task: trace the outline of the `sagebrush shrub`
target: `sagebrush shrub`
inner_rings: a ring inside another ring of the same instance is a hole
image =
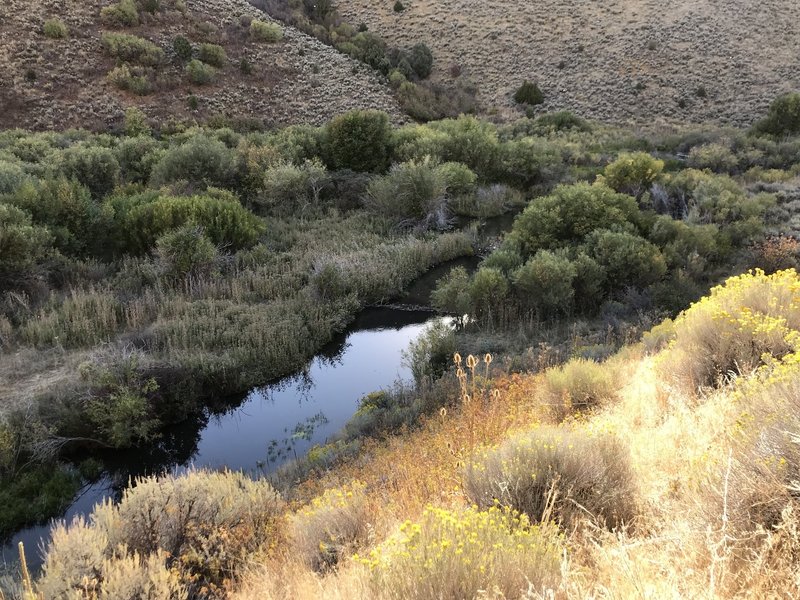
[[[213,81],[216,75],[216,69],[213,67],[197,59],[193,59],[186,65],[185,70],[191,82],[197,85],[204,85]]]
[[[134,0],[120,0],[119,2],[106,6],[101,9],[101,21],[106,25],[113,27],[132,27],[139,24],[139,15],[137,6]]]
[[[608,367],[591,360],[575,358],[560,366],[547,369],[543,374],[536,392],[536,401],[549,408],[551,414],[559,420],[578,411],[604,406],[616,397],[618,385]]]
[[[386,216],[400,223],[421,224],[425,226],[443,227],[446,221],[446,197],[447,183],[444,172],[440,171],[437,165],[428,159],[421,162],[411,161],[393,166],[388,175],[372,180],[367,189],[367,206],[379,214]]]
[[[44,22],[42,30],[45,36],[52,39],[61,39],[65,38],[69,35],[69,31],[67,27],[63,22],[63,21],[57,18],[49,19]]]
[[[574,296],[573,281],[577,274],[575,267],[566,256],[543,250],[538,252],[522,266],[515,270],[512,276],[513,286],[522,305],[536,311],[539,316],[544,317],[560,313],[569,313],[573,307]]]
[[[515,102],[519,104],[534,105],[542,104],[544,101],[544,94],[536,83],[530,82],[526,80],[516,91],[513,97]]]
[[[632,195],[639,198],[658,180],[664,168],[664,162],[644,152],[622,154],[605,168],[603,175],[603,182],[616,191]]]
[[[203,62],[214,67],[223,67],[227,61],[227,56],[225,50],[219,45],[207,43],[202,43],[198,46],[197,53],[197,58]]]
[[[598,524],[612,528],[631,523],[636,515],[635,492],[628,451],[619,440],[610,435],[593,433],[585,430],[541,426],[531,432],[510,439],[499,446],[480,451],[466,464],[464,485],[468,495],[472,501],[483,507],[492,506],[497,502],[523,512],[534,522],[551,517],[569,532],[580,520],[589,518]]]
[[[267,22],[255,19],[250,24],[249,31],[252,38],[261,42],[274,43],[280,41],[283,37],[283,30],[277,23]]]
[[[110,56],[116,58],[120,61],[132,62],[147,66],[156,66],[162,63],[165,57],[164,51],[154,43],[142,38],[133,35],[118,33],[104,33],[101,38],[104,47]]]
[[[521,598],[531,589],[542,593],[557,586],[560,580],[560,557],[563,543],[555,528],[547,524],[532,526],[526,516],[508,508],[493,506],[484,512],[471,507],[460,512],[431,507],[426,508],[419,523],[408,521],[401,525],[399,531],[367,555],[355,559],[369,567],[374,592],[377,597],[401,600],[455,600],[478,597],[482,590],[492,590],[501,598]]]
[[[333,168],[360,171],[381,171],[387,167],[389,156],[389,148],[391,137],[388,115],[377,111],[354,111],[336,117],[328,123],[326,130],[327,153]]]

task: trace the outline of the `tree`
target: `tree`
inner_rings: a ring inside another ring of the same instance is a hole
[[[356,171],[376,172],[385,170],[389,160],[389,147],[391,132],[388,115],[382,112],[366,110],[357,110],[336,117],[327,125],[327,152],[331,168],[339,169],[350,169]]]

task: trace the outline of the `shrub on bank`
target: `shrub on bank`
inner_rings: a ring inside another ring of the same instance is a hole
[[[632,522],[636,514],[635,493],[627,449],[615,437],[582,431],[544,426],[508,440],[498,447],[483,450],[468,462],[465,474],[465,488],[471,500],[482,507],[492,506],[497,502],[524,513],[534,522],[552,518],[568,531],[572,530],[581,519],[589,519],[612,529]]]
[[[204,85],[213,81],[216,75],[216,69],[213,67],[197,59],[193,59],[186,65],[185,70],[191,82],[197,85]]]
[[[577,275],[576,268],[566,256],[543,250],[538,252],[522,266],[515,270],[512,276],[513,287],[521,304],[527,308],[533,310],[542,318],[558,314],[568,314],[572,309],[574,298],[573,281]]]
[[[207,43],[202,43],[198,46],[197,53],[197,58],[204,63],[205,63],[214,67],[223,67],[227,61],[227,56],[225,50],[219,45]]]
[[[278,24],[270,22],[266,22],[255,19],[251,21],[249,30],[250,32],[250,36],[255,40],[260,42],[273,43],[280,41],[283,37],[283,30]]]
[[[106,25],[112,27],[133,27],[139,24],[139,15],[136,4],[134,0],[120,0],[119,2],[106,6],[101,9],[101,21]]]
[[[204,188],[212,185],[223,186],[230,185],[235,169],[233,152],[225,146],[223,142],[205,135],[196,135],[180,145],[170,148],[152,169],[151,183],[156,186],[161,186],[173,182],[185,182],[191,188]]]
[[[155,44],[145,39],[133,35],[118,33],[104,33],[101,38],[103,46],[108,54],[122,62],[129,62],[136,63],[147,66],[156,66],[160,64],[164,61],[165,55],[163,50]]]
[[[560,420],[571,414],[603,406],[615,398],[618,386],[607,366],[591,360],[577,358],[569,361],[563,365],[546,369],[536,390],[536,401],[547,407],[553,416]]]
[[[69,31],[67,27],[60,18],[47,19],[43,24],[42,31],[45,36],[52,39],[62,39],[68,37]]]
[[[381,111],[351,111],[330,121],[326,129],[326,144],[327,152],[332,168],[359,171],[382,171],[387,167],[389,159],[389,149],[391,133],[388,116]]]
[[[421,224],[425,227],[442,228],[446,223],[446,198],[447,182],[445,173],[429,159],[421,162],[411,161],[393,166],[389,174],[373,180],[367,188],[367,206],[376,212],[400,223],[409,224]]]
[[[536,83],[532,82],[526,80],[516,91],[513,96],[514,100],[517,104],[525,104],[531,106],[542,104],[544,101],[544,94]]]
[[[622,154],[605,168],[603,175],[603,182],[616,191],[640,198],[659,178],[664,168],[664,162],[653,157],[649,153],[637,152],[638,153]]]

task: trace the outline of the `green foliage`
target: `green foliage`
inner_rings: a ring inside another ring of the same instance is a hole
[[[417,43],[409,49],[405,56],[405,58],[413,72],[419,79],[425,79],[430,75],[433,64],[433,56],[429,47],[423,43]]]
[[[110,83],[119,89],[133,93],[142,96],[152,93],[152,86],[146,72],[139,68],[133,67],[125,63],[109,71],[107,78]]]
[[[231,183],[235,168],[233,152],[222,142],[203,134],[193,136],[183,143],[168,150],[153,169],[151,181],[155,186],[161,186],[171,182],[185,182],[190,186],[203,188],[211,185],[225,186]]]
[[[800,133],[800,93],[791,93],[782,96],[774,100],[770,106],[766,117],[754,126],[756,132],[779,137],[796,134]]]
[[[104,33],[101,38],[104,48],[108,54],[122,62],[132,62],[147,66],[156,66],[163,63],[165,56],[163,50],[153,43],[147,40],[133,35],[117,33]]]
[[[500,148],[500,165],[497,174],[503,181],[523,189],[535,186],[547,186],[559,181],[564,173],[564,163],[559,149],[556,145],[543,140],[528,138],[503,143]]]
[[[374,179],[367,188],[368,207],[378,213],[401,223],[408,222],[441,228],[446,220],[445,209],[446,177],[430,159],[420,162],[410,161],[393,166],[388,175]]]
[[[207,43],[202,43],[198,46],[197,53],[197,58],[201,61],[209,65],[216,67],[224,67],[227,62],[227,56],[225,50],[219,45]]]
[[[382,38],[376,34],[367,31],[359,33],[352,39],[352,51],[355,58],[365,63],[381,73],[387,74],[391,67],[391,63],[387,55],[387,48],[386,44]]]
[[[208,276],[215,268],[218,261],[218,252],[216,247],[204,233],[202,228],[191,223],[187,223],[177,229],[168,232],[157,239],[155,253],[161,271],[167,278],[180,280],[189,277]]]
[[[299,166],[284,162],[273,164],[264,171],[254,201],[258,205],[281,214],[294,214],[305,211],[310,205],[319,205],[322,191],[331,183],[327,170],[318,160],[306,161]]]
[[[80,368],[82,378],[88,382],[93,391],[83,407],[84,415],[90,420],[94,433],[100,440],[118,448],[129,447],[135,443],[148,441],[154,438],[160,425],[158,419],[153,418],[152,399],[158,388],[156,381],[141,374],[139,364],[140,356],[135,352],[124,355],[112,364],[83,363]]]
[[[283,29],[276,23],[260,21],[261,20],[254,19],[250,25],[250,35],[254,40],[262,42],[273,43],[280,41],[283,37]]]
[[[190,223],[201,227],[213,243],[219,246],[229,246],[236,249],[252,246],[264,230],[263,223],[234,199],[205,196],[179,197],[161,197],[144,201],[132,207],[118,224],[119,230],[119,239],[125,241],[125,249],[132,253],[144,253],[154,246],[157,239],[167,232]]]
[[[193,49],[191,43],[186,37],[179,35],[174,38],[173,43],[173,50],[175,54],[182,62],[186,62],[190,61],[193,55]]]
[[[452,162],[449,162],[439,165],[438,170],[444,178],[447,195],[451,197],[471,194],[475,192],[477,184],[477,175],[468,167],[460,163]]]
[[[521,267],[514,271],[512,279],[514,289],[523,305],[534,310],[542,317],[560,313],[569,313],[573,305],[574,296],[573,281],[577,275],[576,268],[567,257],[544,250],[539,251]]]
[[[217,72],[215,68],[197,59],[193,59],[186,65],[185,70],[191,82],[197,85],[204,85],[212,82],[215,78]]]
[[[406,7],[402,4],[401,0],[396,0],[393,9],[395,13],[399,13],[404,11]]]
[[[101,9],[101,21],[106,25],[112,27],[133,27],[139,24],[139,15],[136,4],[134,0],[120,0],[119,2],[106,6]]]
[[[649,154],[642,152],[622,154],[605,168],[603,175],[603,182],[611,188],[619,192],[629,194],[639,198],[659,179],[664,167],[664,162],[654,158]]]
[[[636,514],[635,492],[628,450],[613,436],[606,434],[591,434],[582,431],[541,426],[530,432],[510,439],[498,447],[485,450],[468,464],[465,476],[465,487],[471,500],[480,506],[493,506],[496,501],[525,513],[534,522],[544,519],[554,490],[553,518],[569,532],[580,519],[589,518],[612,529],[631,522]]]
[[[464,267],[455,267],[447,275],[438,281],[435,288],[431,294],[431,303],[438,311],[455,315],[460,318],[469,313],[471,308],[470,285],[470,277]]]
[[[18,208],[8,204],[0,203],[0,273],[2,277],[0,287],[5,287],[12,284],[14,280],[35,273],[35,268],[43,258],[47,256],[51,249],[52,236],[46,228],[38,226],[32,224],[30,215]]]
[[[457,349],[455,336],[453,328],[446,322],[442,320],[437,320],[432,325],[428,326],[422,334],[410,343],[408,348],[403,354],[403,361],[410,369],[415,381],[419,385],[426,381],[430,382],[440,377],[448,370],[453,356]]]
[[[147,183],[155,166],[161,159],[165,152],[157,141],[145,135],[134,137],[128,137],[120,141],[115,151],[116,158],[120,166],[122,178],[127,182],[140,183]]]
[[[737,167],[739,160],[727,145],[716,143],[710,143],[693,147],[690,152],[687,163],[690,167],[700,169],[709,169],[718,173],[727,173],[733,171]]]
[[[388,163],[391,132],[387,114],[376,111],[358,111],[350,112],[339,116],[330,121],[326,129],[326,139],[327,153],[332,167],[338,169],[350,169],[356,171],[383,171]]]
[[[532,106],[542,104],[544,101],[544,95],[536,83],[530,82],[526,80],[516,91],[513,96],[514,100],[517,104],[524,104]]]
[[[108,195],[115,187],[119,174],[119,165],[112,149],[99,146],[75,145],[63,150],[58,159],[57,169],[68,178],[74,178],[89,189],[94,198],[102,198]]]
[[[19,164],[5,160],[0,160],[0,195],[14,192],[17,189],[29,178],[23,169]]]
[[[629,196],[617,193],[605,186],[581,183],[573,185],[557,187],[550,196],[535,199],[516,220],[510,235],[520,246],[525,255],[530,255],[541,249],[554,249],[575,243],[579,243],[589,234],[598,229],[606,229],[616,226],[624,226],[635,220],[639,212],[634,199]]]
[[[130,107],[125,111],[124,124],[125,135],[131,137],[144,136],[149,137],[151,134],[151,129],[147,121],[147,118],[143,111],[135,107]]]
[[[68,27],[64,24],[62,20],[57,18],[53,18],[45,21],[42,28],[43,34],[47,37],[53,39],[62,39],[68,37],[69,33]]]
[[[587,245],[588,253],[606,271],[608,284],[617,287],[627,286],[645,287],[660,280],[666,273],[667,267],[663,256],[657,247],[638,235],[620,231],[598,230],[588,236]]]
[[[469,293],[474,313],[476,317],[486,322],[490,322],[501,310],[509,289],[509,282],[500,270],[489,267],[481,267],[474,276],[470,284]]]

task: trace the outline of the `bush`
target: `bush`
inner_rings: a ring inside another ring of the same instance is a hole
[[[478,106],[476,96],[478,88],[466,81],[460,80],[454,84],[446,85],[424,81],[417,84],[409,81],[400,83],[396,93],[397,99],[403,111],[416,120],[424,122],[456,117],[477,112]]]
[[[521,267],[514,272],[512,278],[513,286],[522,305],[535,311],[541,318],[561,313],[568,314],[572,309],[574,298],[573,281],[577,275],[575,267],[567,257],[543,250],[538,252]]]
[[[350,555],[367,541],[368,528],[366,507],[363,483],[355,482],[349,486],[325,490],[322,495],[313,499],[311,504],[299,510],[290,520],[290,536],[293,548],[304,562],[316,571],[323,571],[336,566],[342,557]]]
[[[770,276],[759,270],[728,279],[723,285],[713,288],[710,294],[691,306],[675,320],[675,342],[663,357],[662,368],[666,376],[673,378],[685,388],[691,391],[723,382],[732,374],[748,374],[768,361],[781,358],[793,350],[797,333],[800,329],[800,312],[795,299],[800,280],[794,270],[780,271]]]
[[[262,42],[273,43],[280,41],[283,37],[284,34],[282,28],[276,23],[260,21],[261,20],[254,19],[250,25],[250,35],[254,40]]]
[[[492,322],[500,312],[509,289],[508,281],[500,270],[489,267],[481,267],[473,277],[469,291],[470,298],[474,315],[485,322]]]
[[[558,421],[575,412],[603,406],[615,398],[617,391],[617,386],[613,375],[607,366],[585,359],[573,359],[561,366],[547,369],[540,380],[536,393],[536,400],[547,408]]]
[[[443,173],[430,160],[420,162],[411,161],[393,166],[389,174],[373,180],[367,188],[367,206],[376,212],[403,224],[421,224],[425,227],[442,227],[446,224],[445,203],[446,181]]]
[[[233,152],[222,142],[216,139],[200,134],[192,137],[183,144],[169,149],[153,169],[151,181],[153,185],[160,186],[172,182],[185,181],[189,186],[204,188],[211,185],[225,187],[231,183],[235,168]]]
[[[426,79],[430,74],[432,70],[433,60],[433,56],[429,47],[423,43],[417,43],[409,50],[405,57],[410,67],[416,76],[420,79]]]
[[[500,598],[522,598],[529,589],[554,589],[559,583],[562,544],[554,528],[547,525],[531,526],[527,517],[507,508],[493,506],[484,512],[471,508],[458,512],[429,507],[424,510],[420,523],[405,522],[397,533],[367,555],[355,559],[369,566],[374,597],[402,600],[452,599],[475,598],[484,590],[493,590]]]
[[[173,50],[178,58],[183,62],[187,62],[190,61],[193,55],[193,49],[189,40],[183,36],[178,35],[173,41]]]
[[[201,227],[214,244],[239,249],[253,245],[264,230],[263,223],[234,199],[216,198],[205,196],[191,197],[159,197],[153,200],[140,203],[129,210],[118,224],[120,229],[119,238],[126,242],[127,250],[133,253],[143,253],[151,249],[158,238],[167,232],[187,224],[194,224]]]
[[[615,287],[631,286],[638,287],[645,287],[658,281],[666,274],[667,266],[663,256],[657,247],[638,235],[625,232],[617,232],[606,230],[598,230],[589,236],[587,243],[588,253],[598,264],[604,268],[607,276],[607,285]]]
[[[253,553],[272,542],[277,532],[277,521],[282,505],[279,496],[265,480],[255,481],[239,473],[223,472],[189,471],[185,475],[139,478],[124,493],[118,505],[108,502],[95,507],[89,524],[79,518],[67,526],[61,523],[54,528],[46,553],[41,577],[37,582],[37,590],[47,598],[67,597],[86,587],[106,597],[123,597],[115,593],[126,586],[125,597],[179,598],[196,597],[202,588],[204,596],[221,597],[226,580],[230,580]],[[137,591],[137,585],[142,585],[144,592]]]
[[[718,143],[711,143],[693,147],[689,154],[687,163],[690,167],[700,169],[709,169],[715,172],[722,173],[726,173],[733,170],[737,167],[739,160],[728,146]]]
[[[417,338],[410,343],[408,349],[403,352],[403,363],[409,367],[417,385],[421,386],[425,381],[431,382],[439,378],[447,371],[456,350],[456,344],[454,330],[449,324],[442,320],[437,320],[426,328]]]
[[[475,191],[477,182],[477,175],[465,165],[454,162],[448,162],[439,166],[438,169],[445,181],[445,185],[448,196],[452,197],[471,194]]]
[[[67,27],[60,18],[52,18],[54,19],[49,19],[44,22],[42,31],[45,36],[52,39],[62,39],[68,37],[69,31]]]
[[[109,55],[123,62],[132,62],[147,66],[156,66],[162,63],[165,57],[163,50],[153,43],[145,39],[132,35],[117,33],[104,33],[102,36],[102,43]]]
[[[296,214],[304,212],[309,205],[319,205],[321,192],[330,183],[330,179],[324,166],[318,161],[305,161],[300,167],[289,163],[282,162],[270,166],[263,174],[260,188],[254,199],[255,203],[283,214]]]
[[[525,139],[503,143],[500,149],[500,159],[501,163],[497,176],[509,184],[525,189],[535,186],[549,186],[556,183],[561,179],[564,172],[564,163],[559,148],[555,145],[542,140],[536,140],[532,138]]]
[[[152,86],[147,75],[136,69],[132,70],[128,64],[123,64],[109,71],[107,78],[110,83],[119,89],[137,94],[142,96],[147,95],[152,92]]]
[[[526,80],[517,90],[514,94],[513,98],[517,104],[538,105],[544,103],[544,95],[536,83],[533,83]]]
[[[353,111],[336,117],[329,122],[326,129],[326,143],[330,166],[336,169],[350,169],[356,171],[383,171],[388,163],[391,131],[387,114],[376,111]]]
[[[28,176],[18,163],[4,160],[0,160],[0,195],[12,193],[18,189],[24,182],[28,180]]]
[[[144,136],[150,136],[152,132],[150,127],[147,121],[147,117],[144,112],[136,107],[130,107],[126,109],[124,119],[124,128],[125,136],[131,137]]]
[[[199,60],[209,65],[216,67],[223,67],[227,62],[227,56],[224,49],[219,45],[207,43],[203,43],[199,45],[197,52],[197,56]]]
[[[202,228],[192,223],[188,223],[159,237],[156,242],[155,249],[156,258],[161,271],[167,278],[180,280],[189,277],[207,276],[212,273],[218,263],[218,251],[209,238],[205,236]]]
[[[58,170],[68,178],[74,178],[89,189],[93,197],[98,199],[106,196],[112,192],[116,184],[119,174],[119,165],[113,151],[108,148],[97,146],[74,145],[62,152],[58,160]]]
[[[622,154],[613,162],[606,166],[603,175],[603,182],[616,191],[632,195],[639,199],[658,180],[664,167],[664,162],[654,158],[649,154],[641,152],[630,154]]]
[[[101,9],[101,21],[106,25],[112,27],[131,27],[139,25],[139,15],[136,4],[133,0],[120,0],[120,2],[106,6]]]
[[[216,69],[197,59],[193,59],[186,65],[185,70],[191,82],[197,85],[204,85],[214,81],[216,74]]]
[[[121,169],[121,174],[124,181],[136,183],[146,183],[150,180],[153,169],[163,156],[165,152],[157,141],[146,135],[128,137],[120,141],[116,149],[116,157]]]
[[[800,93],[791,93],[782,96],[774,100],[770,106],[766,117],[754,126],[755,132],[771,135],[778,137],[793,135],[800,133]]]
[[[447,275],[439,280],[431,294],[431,302],[433,307],[441,312],[455,315],[460,318],[469,313],[471,306],[471,301],[469,293],[470,287],[470,277],[464,267],[455,267]]]
[[[29,214],[18,208],[7,204],[0,203],[0,275],[0,288],[9,287],[24,275],[29,277],[35,273],[34,268],[49,252],[52,236],[46,228],[33,225]]]
[[[618,440],[610,435],[542,426],[529,433],[512,438],[498,447],[486,449],[468,463],[464,483],[469,498],[481,507],[491,506],[497,501],[525,514],[534,522],[548,518],[548,502],[553,494],[552,516],[566,531],[571,531],[580,520],[590,518],[600,525],[613,529],[632,522],[636,515],[634,496],[633,476],[629,463],[629,453]]]
[[[605,229],[615,226],[623,226],[635,220],[639,213],[634,199],[629,196],[616,193],[608,187],[582,183],[573,185],[557,187],[550,196],[535,199],[516,220],[510,235],[519,245],[527,256],[541,249],[554,249],[583,241],[586,236],[597,229]]]
[[[353,57],[365,63],[383,74],[387,74],[391,67],[391,63],[387,55],[387,48],[386,44],[381,37],[373,33],[367,31],[358,33],[352,40],[353,50],[354,50]]]

